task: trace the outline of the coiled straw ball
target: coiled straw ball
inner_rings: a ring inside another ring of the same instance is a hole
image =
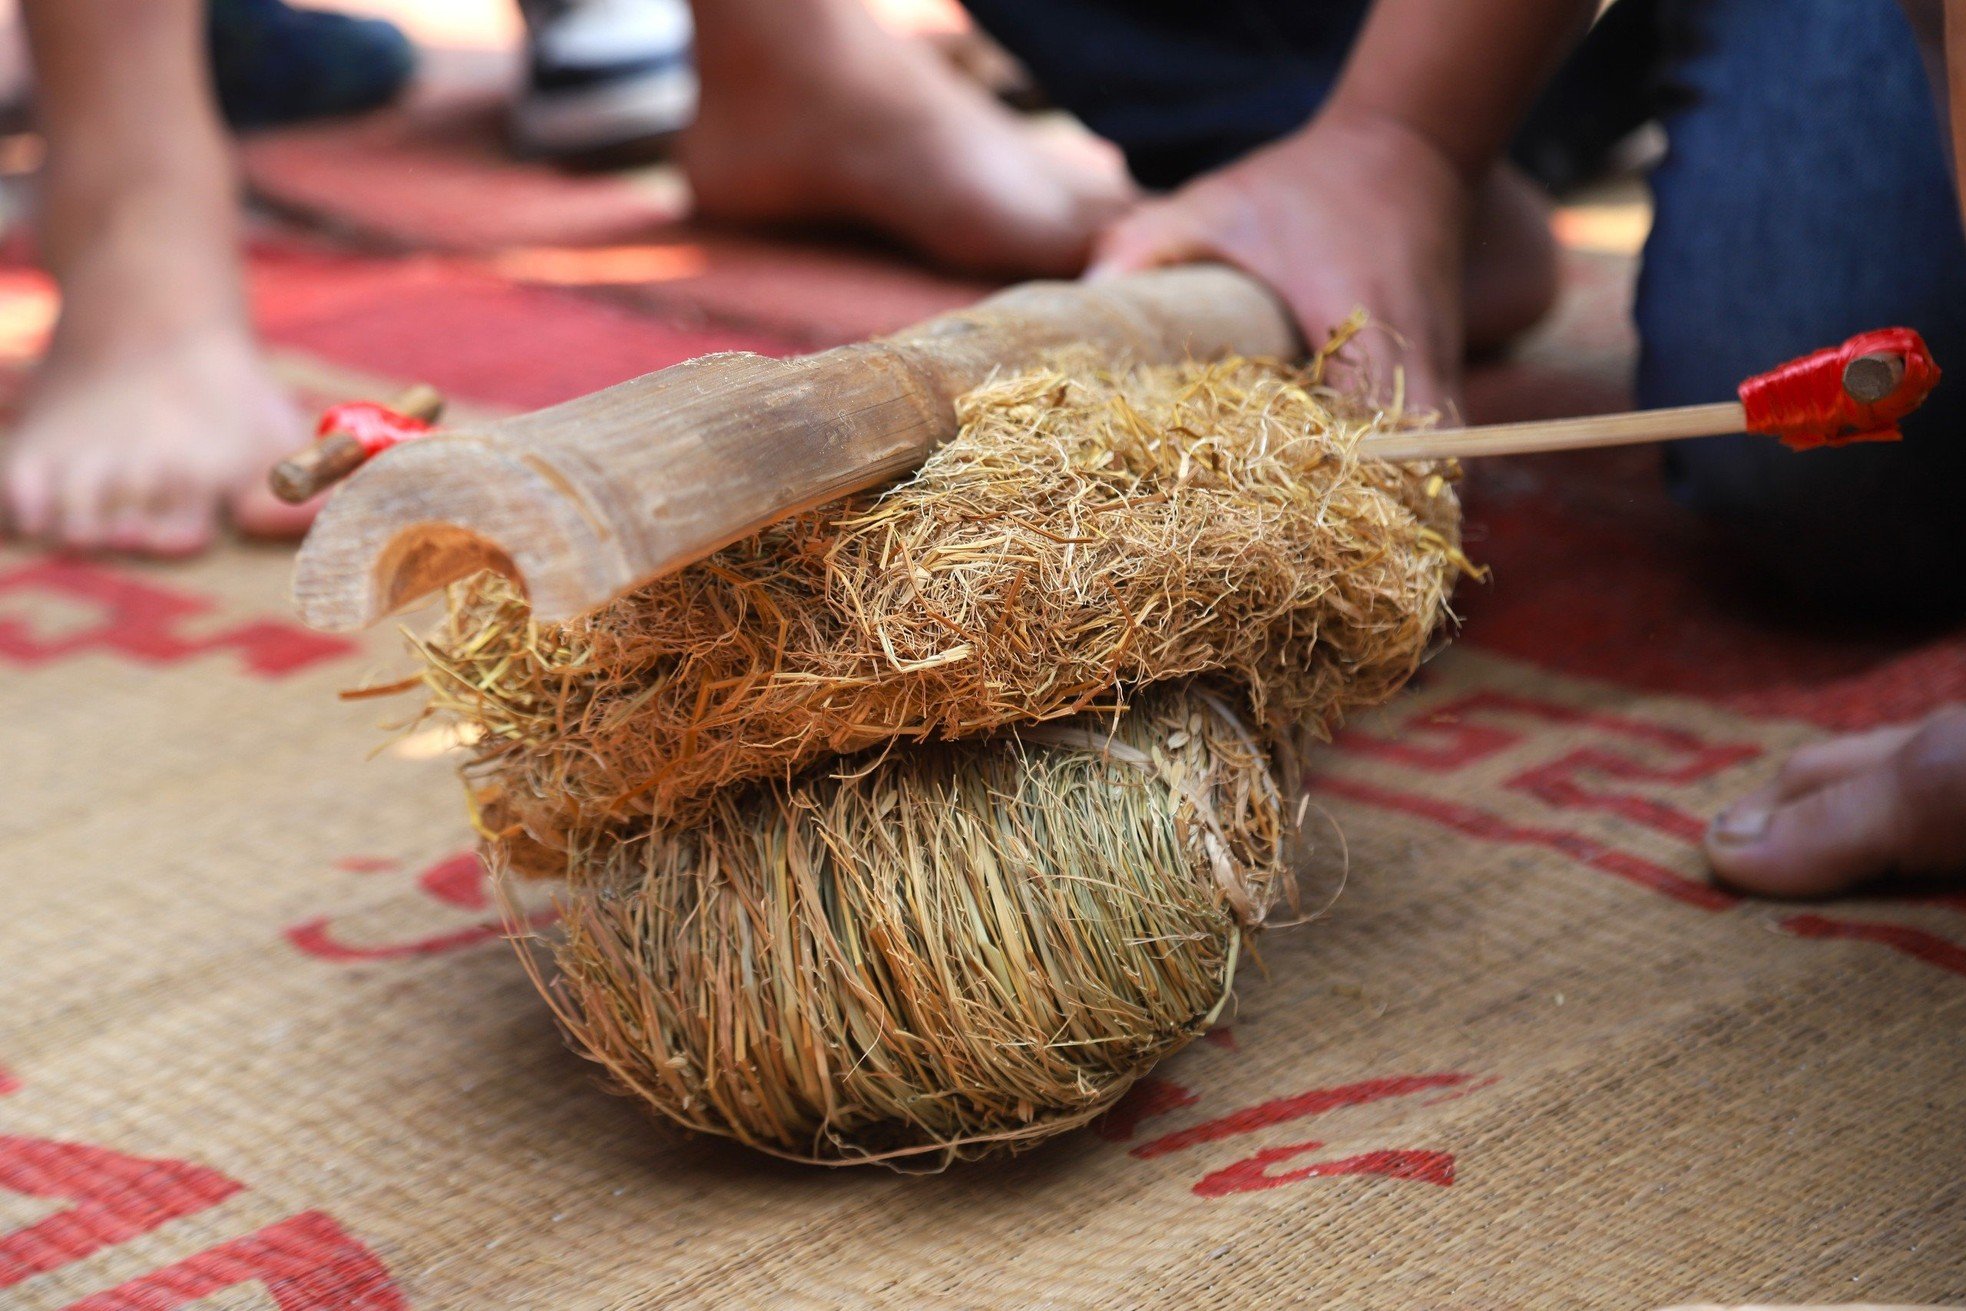
[[[1282,798],[1263,751],[1222,700],[1196,690],[1157,691],[1117,720],[1099,716],[981,741],[901,751],[790,785],[772,783],[722,796],[701,825],[624,843],[568,899],[549,994],[577,1048],[607,1069],[614,1082],[678,1124],[802,1160],[832,1163],[878,1160],[935,1163],[1030,1141],[1085,1122],[1112,1105],[1145,1070],[1207,1029],[1227,1004],[1249,937],[1290,889]]]
[[[1290,891],[1297,798],[1288,780],[1295,742],[1395,693],[1430,651],[1461,572],[1453,466],[1392,466],[1360,456],[1360,438],[1400,422],[1332,390],[1313,369],[1231,361],[1114,373],[1048,368],[991,382],[962,401],[963,431],[903,484],[789,519],[570,624],[539,625],[511,585],[488,576],[454,590],[448,627],[421,646],[432,711],[459,721],[474,745],[463,775],[496,867],[566,880],[559,940],[529,964],[576,1046],[625,1090],[674,1122],[805,1161],[929,1164],[1026,1144],[1090,1120],[1221,1013],[1253,935]]]

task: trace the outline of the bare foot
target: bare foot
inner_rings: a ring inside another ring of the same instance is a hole
[[[164,556],[190,555],[208,547],[226,517],[248,534],[291,537],[304,530],[312,513],[278,503],[264,487],[269,466],[306,440],[301,418],[259,361],[250,339],[206,334],[157,344],[138,354],[103,354],[87,360],[52,360],[34,386],[17,431],[0,461],[0,493],[11,526],[23,536],[76,550],[106,549]]]
[[[0,516],[20,535],[67,548],[179,556],[203,550],[226,519],[251,535],[292,536],[304,530],[312,512],[279,504],[264,485],[271,465],[307,440],[303,422],[261,359],[248,324],[240,263],[233,243],[228,184],[221,170],[211,176],[136,183],[92,197],[57,174],[50,182],[42,245],[62,286],[63,309],[48,352],[29,389],[15,433],[0,446]]]
[[[708,7],[699,15],[698,54],[704,88],[698,119],[679,142],[678,155],[704,216],[743,223],[843,222],[875,230],[946,266],[970,272],[1023,276],[1075,274],[1083,267],[1095,232],[1135,197],[1116,155],[1091,142],[1059,138],[1017,117],[951,69],[926,45],[891,36],[865,15],[858,3],[798,3],[794,14],[740,0]]]
[[[1801,897],[1834,894],[1888,873],[1951,874],[1966,872],[1966,707],[1952,707],[1917,725],[1888,728],[1839,738],[1794,752],[1775,781],[1723,810],[1709,831],[1705,846],[1716,873],[1732,885],[1767,895]]]
[[[261,359],[246,324],[232,255],[221,245],[204,257],[157,234],[155,224],[121,224],[64,261],[64,309],[50,349],[31,386],[15,434],[0,449],[0,514],[23,536],[61,546],[179,556],[206,548],[228,516],[243,532],[288,537],[304,530],[311,513],[279,504],[264,487],[268,468],[307,438],[303,422]]]
[[[36,110],[49,147],[39,186],[38,243],[63,295],[60,320],[11,439],[0,441],[0,518],[28,537],[68,547],[179,555],[204,548],[226,516],[249,533],[290,534],[304,526],[306,514],[278,506],[263,485],[269,465],[304,438],[302,424],[258,357],[249,326],[229,148],[211,100],[209,71],[200,55],[205,8],[195,0],[156,0],[137,4],[30,4],[22,10],[36,59]]]

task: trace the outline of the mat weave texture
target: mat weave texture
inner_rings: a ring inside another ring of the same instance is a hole
[[[1870,898],[1804,907],[1742,901],[1707,884],[1695,844],[1705,816],[1826,730],[1906,718],[1966,693],[1966,640],[1831,642],[1763,627],[1710,585],[1698,536],[1659,498],[1648,453],[1493,464],[1468,487],[1470,551],[1497,568],[1493,585],[1464,589],[1467,631],[1408,692],[1317,757],[1312,793],[1349,850],[1343,895],[1315,924],[1269,937],[1225,1027],[1166,1064],[1098,1127],[1017,1159],[925,1177],[805,1169],[662,1133],[565,1050],[507,943],[469,843],[444,740],[426,732],[376,752],[388,706],[337,701],[337,690],[407,671],[398,637],[322,638],[288,618],[284,553],[236,548],[175,568],[0,553],[0,1305],[12,1311],[276,1307],[283,1311],[707,1307],[1663,1307],[1681,1302],[1966,1301],[1966,897]],[[773,319],[698,321],[554,286],[520,285],[466,255],[387,260],[276,242],[257,256],[260,310],[285,371],[318,396],[427,376],[483,412],[542,403],[716,346],[797,347]],[[8,324],[46,319],[46,284],[16,269],[0,279]],[[1477,388],[1499,414],[1548,361],[1532,352],[1521,376]],[[8,338],[8,371],[34,344]]]

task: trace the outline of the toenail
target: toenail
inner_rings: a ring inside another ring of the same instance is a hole
[[[1710,834],[1715,840],[1726,843],[1745,844],[1757,841],[1767,833],[1773,813],[1768,809],[1754,806],[1735,806],[1722,811],[1711,824]]]

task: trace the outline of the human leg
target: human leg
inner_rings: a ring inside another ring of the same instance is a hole
[[[24,9],[37,72],[37,106],[48,145],[39,228],[42,253],[61,286],[63,305],[49,350],[31,386],[17,430],[0,458],[0,499],[16,531],[62,545],[180,554],[205,546],[225,511],[250,532],[285,533],[304,525],[305,515],[278,504],[264,488],[265,469],[304,436],[301,423],[261,362],[250,331],[238,255],[231,166],[208,87],[200,0],[30,0]]]
[[[1081,268],[1095,231],[1131,199],[1131,187],[1103,154],[1060,146],[949,69],[935,54],[882,31],[858,0],[706,0],[697,8],[697,57],[702,89],[698,118],[678,139],[678,156],[703,213],[741,222],[847,222],[886,234],[953,268],[1013,275],[1072,274]]]
[[[1741,378],[1866,328],[1905,323],[1925,334],[1942,366],[1966,358],[1966,246],[1921,57],[1893,0],[1709,0],[1676,7],[1673,17],[1683,55],[1673,74],[1685,94],[1666,122],[1671,146],[1653,181],[1658,211],[1640,282],[1637,316],[1643,342],[1637,390],[1645,407],[1726,400]],[[1966,468],[1966,393],[1945,384],[1905,427],[1905,442],[1794,454],[1766,440],[1729,438],[1675,445],[1667,458],[1672,486],[1685,502],[1723,527],[1729,541],[1792,598],[1825,609],[1917,615],[1957,613],[1966,599],[1960,564],[1958,490]]]
[[[1246,0],[1226,6],[1205,6],[1190,0],[965,0],[980,24],[1028,65],[1051,98],[1121,148],[1137,181],[1157,191],[1174,188],[1227,167],[1302,126],[1317,110],[1337,79],[1367,8],[1369,0]],[[1548,227],[1548,197],[1519,167],[1503,164],[1477,196],[1467,240],[1466,337],[1470,348],[1483,351],[1503,345],[1539,319],[1553,302],[1556,286],[1555,248]],[[1142,214],[1103,253],[1124,263],[1128,249],[1180,243],[1169,225]],[[1517,153],[1524,158],[1568,162],[1579,147],[1540,135]],[[1577,57],[1598,84],[1609,60],[1589,41]],[[1587,102],[1581,89],[1562,90],[1568,70],[1549,97],[1568,106]],[[1619,94],[1601,85],[1599,95]]]

